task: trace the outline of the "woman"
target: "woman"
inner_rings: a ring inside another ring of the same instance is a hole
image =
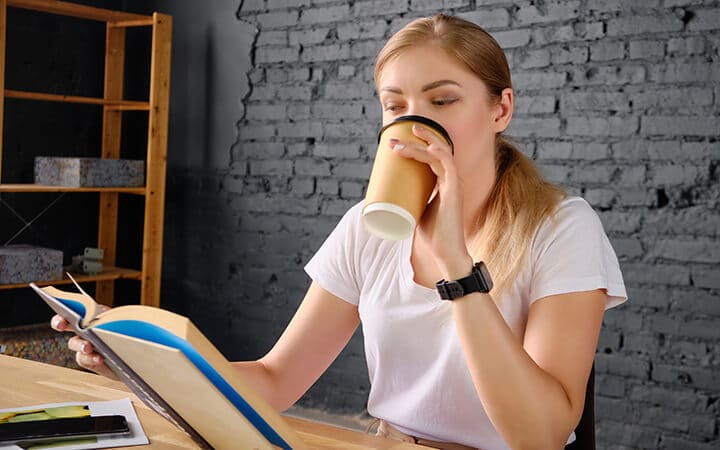
[[[419,125],[412,130],[426,144],[392,141],[394,152],[430,165],[437,178],[436,191],[412,238],[402,241],[384,241],[366,232],[360,221],[361,204],[351,208],[306,267],[312,283],[298,311],[273,349],[260,360],[234,364],[277,410],[283,410],[295,403],[330,365],[362,322],[371,386],[367,412],[380,420],[378,433],[442,448],[562,448],[570,439],[583,409],[584,395],[605,309],[625,301],[626,295],[616,257],[594,211],[583,199],[565,196],[560,189],[544,181],[532,163],[500,136],[512,118],[514,98],[508,65],[501,48],[489,34],[470,22],[442,15],[415,20],[391,38],[379,54],[375,69],[375,80],[386,123],[401,115],[426,115],[446,128],[454,144],[454,155],[446,142]],[[490,293],[479,289],[449,301],[441,299],[435,287],[437,280],[456,280],[468,276],[479,261],[484,261],[495,284]],[[107,374],[107,369],[87,343],[74,337],[70,343],[81,365]],[[65,324],[56,317],[52,326],[64,330]]]

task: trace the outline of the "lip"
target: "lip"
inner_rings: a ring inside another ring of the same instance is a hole
[[[452,153],[454,154],[454,145],[448,133],[443,126],[433,120],[423,116],[413,115],[407,115],[395,118],[393,121],[382,127],[378,134],[378,143],[380,142],[382,133],[389,127],[397,123],[406,121],[417,122],[429,127],[439,133],[447,142],[450,145]]]

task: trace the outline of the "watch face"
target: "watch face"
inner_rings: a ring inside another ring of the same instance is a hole
[[[479,268],[486,286],[486,287],[488,293],[493,287],[493,282],[488,270],[485,264],[481,262],[479,265]]]

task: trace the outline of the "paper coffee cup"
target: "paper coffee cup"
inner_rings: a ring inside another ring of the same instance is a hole
[[[426,143],[412,133],[413,124],[420,124],[448,142],[452,148],[452,142],[446,130],[438,123],[428,118],[420,116],[401,116],[382,128],[378,137],[379,143],[366,194],[362,215],[364,226],[372,233],[384,239],[401,240],[411,236],[426,207],[436,183],[436,176],[427,164],[396,154],[390,146],[390,140],[395,139],[407,142]]]

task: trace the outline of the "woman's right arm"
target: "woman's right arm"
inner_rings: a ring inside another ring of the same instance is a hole
[[[257,361],[237,362],[233,363],[250,385],[260,393],[275,409],[282,411],[290,407],[308,390],[339,354],[352,336],[360,321],[357,307],[337,297],[313,282],[308,290],[302,303],[284,332],[269,353]],[[69,348],[76,352],[76,361],[81,366],[113,379],[118,379],[104,363],[102,356],[95,352],[91,344],[78,336],[74,336],[68,343]],[[51,319],[51,327],[59,331],[69,331],[66,320],[56,315]]]
[[[313,282],[293,318],[270,352],[257,361],[239,362],[233,363],[242,373],[243,377],[277,410],[284,411],[295,403],[315,382],[336,358],[349,341],[360,322],[357,306],[351,304],[330,293]]]

